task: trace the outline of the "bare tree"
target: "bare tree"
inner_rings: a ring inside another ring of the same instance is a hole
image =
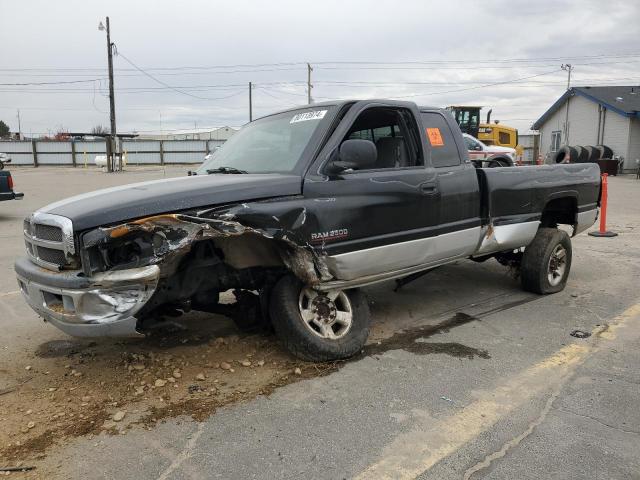
[[[8,125],[2,121],[0,119],[0,138],[7,137],[8,137],[10,133],[10,129]]]
[[[105,126],[101,125],[97,125],[92,128],[91,133],[95,135],[105,135],[109,133],[109,131]]]
[[[60,141],[65,141],[69,139],[70,137],[69,133],[67,129],[63,127],[59,127],[57,132],[56,133],[53,138],[53,140]]]

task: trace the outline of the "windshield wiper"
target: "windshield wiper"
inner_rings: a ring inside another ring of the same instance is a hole
[[[244,170],[237,169],[233,167],[223,166],[213,169],[208,169],[206,170],[207,174],[215,174],[219,173],[226,174],[248,174],[248,172]]]

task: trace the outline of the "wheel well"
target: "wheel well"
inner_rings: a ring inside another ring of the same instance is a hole
[[[505,156],[494,156],[496,157],[491,157],[487,160],[490,162],[498,162],[503,163],[509,166],[513,165],[512,161],[509,157]]]
[[[559,224],[573,225],[575,223],[577,208],[577,200],[573,197],[562,197],[550,201],[546,204],[541,217],[541,228],[555,228]]]

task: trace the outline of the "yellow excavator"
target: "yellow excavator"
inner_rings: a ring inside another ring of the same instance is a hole
[[[450,106],[446,108],[450,110],[463,133],[466,133],[478,139],[487,145],[491,145],[515,148],[517,157],[521,159],[524,151],[523,147],[518,144],[518,129],[501,124],[497,120],[491,123],[491,117],[492,109],[488,111],[485,123],[480,123],[480,110],[484,107],[474,106]]]

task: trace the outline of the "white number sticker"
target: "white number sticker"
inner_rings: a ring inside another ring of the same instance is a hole
[[[313,111],[297,114],[291,119],[290,124],[304,121],[315,120],[319,120],[323,118],[328,110],[319,110],[317,111]]]

